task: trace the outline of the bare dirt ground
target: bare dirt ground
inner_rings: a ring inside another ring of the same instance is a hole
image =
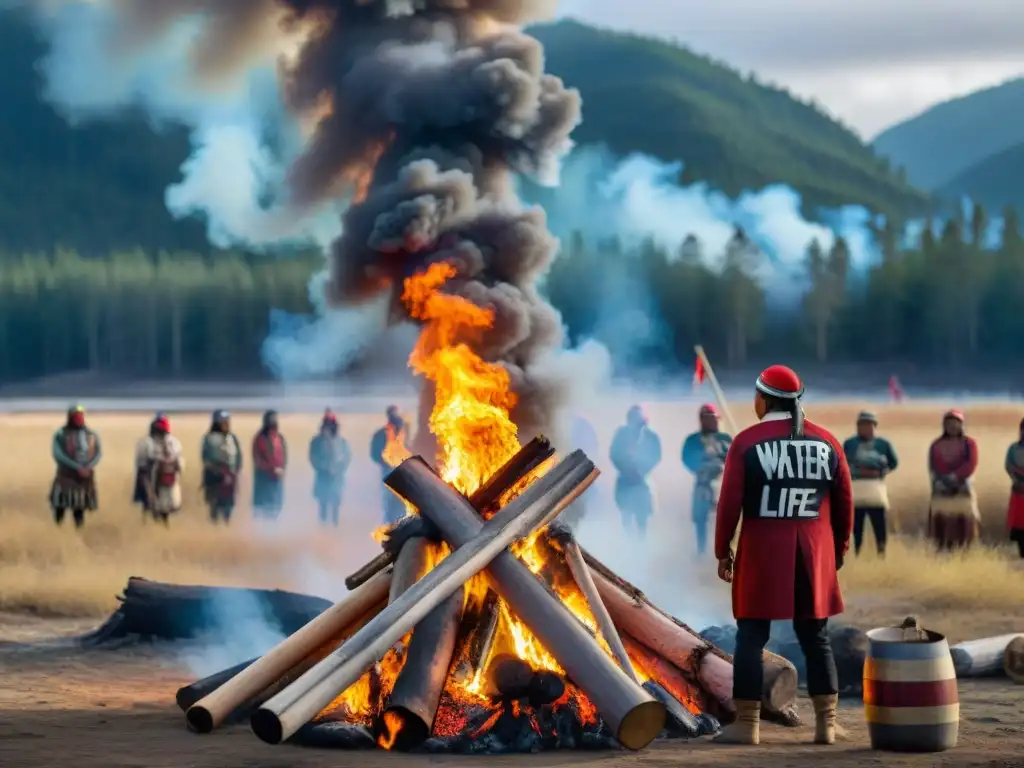
[[[640,753],[563,753],[482,759],[412,756],[379,752],[346,754],[263,744],[244,726],[201,737],[188,732],[173,699],[177,688],[196,679],[175,648],[145,647],[85,652],[55,645],[40,648],[41,639],[80,633],[98,624],[115,606],[114,596],[132,574],[177,582],[289,588],[334,597],[330,587],[377,550],[367,535],[376,524],[380,476],[365,454],[365,445],[380,419],[376,414],[347,413],[343,422],[356,454],[345,527],[325,537],[312,520],[306,471],[301,461],[305,441],[315,430],[317,414],[291,415],[284,420],[299,457],[282,528],[263,536],[248,519],[244,496],[237,527],[213,531],[204,520],[192,474],[187,481],[187,509],[167,532],[143,524],[130,504],[132,448],[147,418],[102,414],[92,419],[104,438],[106,458],[100,479],[103,507],[80,534],[54,528],[44,501],[52,470],[47,447],[59,414],[0,416],[0,428],[16,429],[21,442],[0,480],[0,612],[0,663],[0,768],[171,768],[299,768],[332,765],[366,768],[397,765],[650,766],[729,766],[771,768],[812,765],[849,768],[855,765],[914,766],[952,765],[1024,768],[1024,688],[1004,681],[961,681],[961,739],[957,750],[940,755],[902,756],[871,751],[860,703],[845,702],[841,718],[849,740],[832,748],[810,746],[811,729],[763,726],[761,748],[720,747],[707,741],[656,744]],[[883,430],[895,443],[905,462],[894,482],[893,540],[885,561],[867,553],[840,573],[849,608],[842,618],[865,629],[894,623],[913,613],[954,642],[1024,629],[1024,572],[1006,545],[1003,530],[1008,485],[1001,466],[1007,445],[1015,439],[1020,412],[1013,404],[968,407],[968,427],[982,448],[978,480],[987,537],[994,546],[940,559],[918,537],[927,503],[924,454],[937,429],[942,407],[879,408]],[[598,489],[595,517],[583,532],[584,543],[664,607],[700,628],[728,610],[728,591],[714,577],[713,564],[694,561],[687,509],[689,481],[678,465],[678,446],[693,424],[693,405],[667,404],[650,408],[665,443],[665,460],[654,477],[660,504],[648,542],[625,547],[607,488]],[[194,468],[207,416],[178,414],[172,418]],[[820,406],[812,415],[845,437],[861,404]],[[604,450],[619,417],[593,416]],[[256,425],[257,414],[239,414],[239,428],[246,441]]]
[[[345,753],[263,744],[244,726],[229,727],[204,737],[189,732],[174,702],[175,691],[195,677],[169,659],[172,650],[154,646],[88,652],[57,647],[46,648],[30,644],[54,633],[68,634],[84,631],[90,622],[4,616],[0,617],[0,766],[7,768],[49,768],[66,765],[85,768],[297,768],[331,765],[361,768],[410,765],[463,766],[485,763],[495,766],[631,766],[657,768],[684,765],[694,768],[729,765],[741,768],[783,768],[827,764],[832,768],[873,765],[894,766],[1024,766],[1024,689],[1005,680],[961,681],[960,743],[954,751],[937,755],[899,755],[871,751],[860,702],[844,702],[839,718],[847,733],[842,743],[829,748],[810,745],[811,725],[790,729],[764,723],[760,748],[723,747],[706,740],[656,743],[642,752],[547,753],[538,755],[478,758],[402,755],[377,751]],[[974,616],[975,631],[999,632],[1011,619]],[[878,605],[862,617],[899,615],[900,606]],[[805,724],[813,721],[810,706],[800,703]]]

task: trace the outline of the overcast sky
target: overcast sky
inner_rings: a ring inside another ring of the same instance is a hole
[[[743,71],[754,70],[764,79],[783,84],[803,96],[812,97],[868,139],[881,130],[938,102],[1024,73],[1024,2],[1017,0],[711,0],[561,0],[562,12],[595,24],[674,38],[691,48],[727,62]]]

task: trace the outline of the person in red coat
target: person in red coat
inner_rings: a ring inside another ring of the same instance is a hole
[[[760,422],[736,435],[727,454],[717,510],[715,545],[719,578],[732,584],[733,610],[738,630],[734,661],[733,696],[737,718],[715,740],[726,743],[759,744],[760,705],[763,685],[762,655],[774,620],[791,620],[806,660],[807,684],[816,715],[815,744],[832,744],[835,740],[838,693],[837,671],[827,631],[828,618],[844,611],[837,573],[850,546],[854,509],[850,471],[842,446],[830,432],[805,419],[800,402],[804,389],[798,374],[784,366],[771,366],[757,379],[754,406]],[[736,557],[731,543],[742,518]]]
[[[980,518],[973,482],[973,476],[978,468],[978,444],[964,433],[964,412],[957,410],[949,410],[943,415],[943,435],[933,442],[929,450],[929,471],[932,482],[932,493],[929,510],[929,532],[939,551],[947,551],[968,546],[975,540]]]

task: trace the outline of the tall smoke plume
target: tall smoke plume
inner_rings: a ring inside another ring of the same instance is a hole
[[[529,175],[543,183],[556,182],[560,159],[571,147],[570,133],[581,119],[581,96],[544,71],[541,44],[521,31],[521,25],[554,17],[555,0],[163,0],[159,2],[98,1],[87,6],[106,12],[92,45],[105,45],[125,60],[144,61],[146,53],[184,47],[188,52],[185,85],[207,93],[237,91],[253,71],[274,61],[281,102],[305,133],[301,150],[289,165],[285,212],[298,220],[346,195],[351,201],[342,216],[339,236],[330,244],[330,276],[324,287],[328,303],[335,307],[377,306],[391,300],[391,320],[404,319],[397,297],[404,278],[439,259],[458,265],[458,277],[445,288],[495,312],[494,326],[480,338],[467,339],[484,358],[507,366],[520,401],[515,418],[525,432],[550,428],[569,391],[568,365],[557,358],[563,344],[561,317],[536,289],[558,247],[541,208],[524,206],[515,192],[515,174]],[[37,10],[77,4],[37,3]],[[181,116],[181,106],[164,112]]]

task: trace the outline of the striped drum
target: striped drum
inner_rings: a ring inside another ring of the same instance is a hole
[[[911,752],[935,752],[947,750],[956,746],[958,734],[959,708],[956,674],[945,636],[929,631],[912,629],[925,639],[907,640],[907,630],[900,627],[874,629],[867,633],[869,643],[863,678],[863,697],[872,748],[877,750]]]

